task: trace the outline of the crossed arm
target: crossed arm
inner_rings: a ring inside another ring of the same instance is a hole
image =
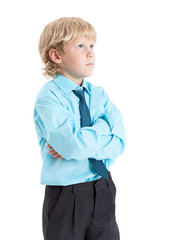
[[[46,139],[49,149],[49,154],[58,159],[64,158],[68,160],[72,158],[79,160],[82,160],[89,157],[94,158],[97,160],[109,158],[113,159],[112,158],[119,155],[123,152],[125,143],[125,138],[124,129],[122,121],[122,116],[120,112],[110,100],[107,95],[103,89],[101,98],[103,102],[102,103],[104,107],[104,111],[98,118],[91,127],[86,127],[80,128],[75,125],[75,120],[73,115],[66,109],[61,106],[61,104],[56,101],[56,97],[44,98],[38,99],[35,106],[35,119],[37,130],[41,133],[42,137]]]

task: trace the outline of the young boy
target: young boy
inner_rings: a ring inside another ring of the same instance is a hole
[[[39,46],[40,55],[45,65],[45,71],[44,75],[53,79],[46,83],[38,94],[35,104],[34,115],[34,120],[43,161],[41,176],[41,184],[46,185],[43,209],[43,232],[45,240],[119,240],[119,232],[115,216],[115,202],[116,188],[112,180],[111,174],[108,170],[114,162],[116,157],[124,151],[125,140],[125,136],[121,113],[111,101],[104,89],[84,80],[84,78],[92,75],[95,63],[94,47],[96,40],[96,33],[93,27],[87,22],[79,18],[60,18],[48,24],[44,29],[40,37]]]

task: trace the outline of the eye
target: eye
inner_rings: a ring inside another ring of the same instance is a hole
[[[90,47],[92,50],[94,48],[94,44],[91,44]]]
[[[84,45],[83,44],[79,44],[78,47],[80,48],[84,48]]]

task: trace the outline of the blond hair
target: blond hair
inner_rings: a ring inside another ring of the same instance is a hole
[[[94,27],[89,23],[80,18],[74,17],[65,17],[57,19],[51,22],[45,26],[39,40],[39,52],[42,60],[45,65],[43,75],[47,78],[53,78],[57,75],[60,74],[60,70],[57,64],[50,59],[49,52],[52,47],[53,48],[64,53],[64,47],[66,43],[69,43],[75,40],[80,36],[82,35],[95,42],[96,42],[96,33]]]

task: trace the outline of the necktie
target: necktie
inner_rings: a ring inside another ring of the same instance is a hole
[[[84,87],[83,90],[73,90],[74,94],[79,98],[79,108],[81,119],[80,118],[81,127],[90,126],[92,126],[90,113],[87,105],[85,100],[84,91]],[[89,158],[89,160],[92,164],[92,165],[97,173],[101,176],[108,180],[108,171],[104,164],[102,160],[98,160],[91,158]]]

